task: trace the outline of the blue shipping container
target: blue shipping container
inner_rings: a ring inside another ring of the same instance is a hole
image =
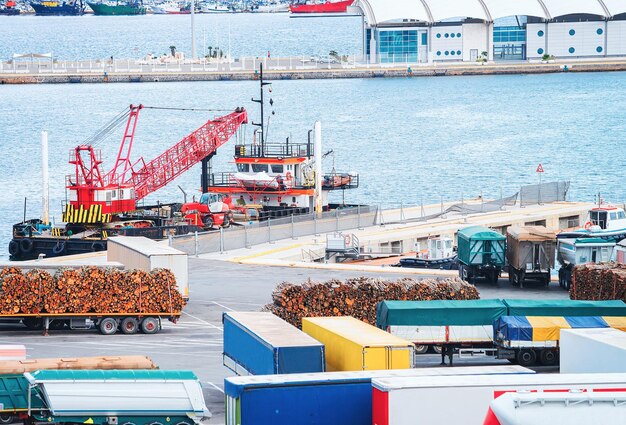
[[[460,368],[429,368],[417,369],[319,373],[225,378],[224,387],[226,398],[226,425],[257,425],[261,424],[284,425],[372,425],[372,394],[371,379],[376,378],[429,376],[460,375],[479,375],[535,373],[531,370],[518,366],[472,366]]]
[[[244,375],[250,374],[255,375],[325,372],[325,356],[323,344],[286,322],[271,313],[261,312],[228,312],[223,314],[224,348],[224,365],[239,374]]]

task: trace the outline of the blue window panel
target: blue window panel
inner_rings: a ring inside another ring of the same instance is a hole
[[[423,34],[422,32],[421,44],[425,46],[428,44],[428,35],[425,31]]]

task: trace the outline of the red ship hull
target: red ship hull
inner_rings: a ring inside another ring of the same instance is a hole
[[[345,13],[347,9],[355,0],[346,0],[348,1],[329,2],[318,4],[290,5],[290,9],[291,13]]]

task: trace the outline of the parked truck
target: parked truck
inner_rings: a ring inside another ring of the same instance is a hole
[[[28,423],[44,422],[50,424],[80,424],[107,425],[122,424],[145,425],[165,424],[180,425],[197,425],[203,419],[211,416],[205,404],[200,381],[191,371],[136,370],[40,370],[35,372],[16,375],[0,376],[0,413],[8,423],[18,420]]]
[[[523,287],[526,280],[534,280],[538,281],[548,287],[551,280],[551,270],[555,266],[556,237],[555,233],[548,231],[546,227],[542,226],[515,226],[509,228],[507,232],[507,249],[508,271],[509,280],[513,286],[518,286]]]
[[[603,317],[603,327],[614,327],[620,329],[626,319],[626,304],[622,301],[528,300],[492,299],[494,300],[432,301],[383,301],[377,305],[377,326],[394,335],[412,342],[416,345],[418,353],[424,353],[430,346],[443,354],[447,354],[451,363],[453,353],[457,352],[461,357],[465,356],[488,355],[520,362],[524,365],[533,364],[537,359],[544,360],[546,364],[553,364],[554,358],[546,353],[542,358],[541,349],[553,349],[558,344],[552,340],[545,340],[537,344],[520,341],[508,343],[497,335],[497,324],[499,319],[509,316],[548,317],[566,317],[577,327],[576,317]],[[525,353],[519,361],[518,356],[521,351],[530,349],[535,353]]]
[[[472,226],[459,230],[457,234],[458,245],[459,276],[464,280],[475,283],[476,279],[482,277],[488,282],[497,283],[506,261],[505,255],[506,251],[506,238],[499,233],[483,226]]]
[[[325,366],[324,345],[305,333],[271,313],[267,312],[225,312],[222,317],[223,327],[224,352],[223,359],[224,365],[239,375],[257,375],[324,372]]]

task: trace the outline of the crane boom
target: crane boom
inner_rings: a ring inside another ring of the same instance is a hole
[[[232,137],[240,126],[248,121],[247,113],[244,108],[239,108],[231,114],[209,121],[163,153],[143,166],[140,170],[132,172],[130,177],[123,184],[134,187],[136,200],[139,200],[165,186],[215,151]]]
[[[135,211],[136,201],[163,187],[211,154],[224,144],[234,135],[241,125],[247,123],[247,112],[242,107],[225,116],[210,120],[156,158],[146,164],[143,158],[131,165],[130,156],[137,120],[138,113],[144,106],[132,106],[115,165],[112,170],[105,174],[100,169],[101,164],[100,153],[90,145],[81,145],[71,151],[69,162],[75,166],[75,174],[67,177],[67,187],[70,192],[70,199],[65,209],[63,219],[67,223],[99,223],[111,221],[111,214]],[[143,164],[137,172],[138,164]]]

